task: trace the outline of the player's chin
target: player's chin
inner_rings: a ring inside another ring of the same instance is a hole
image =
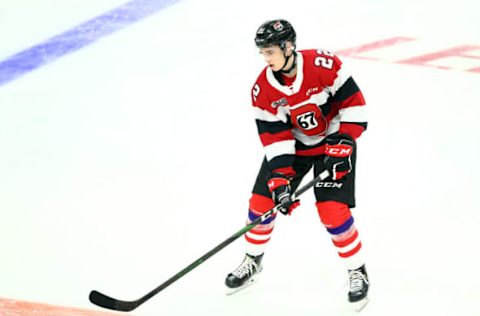
[[[280,67],[273,65],[269,65],[270,69],[275,72],[279,71],[280,69]]]

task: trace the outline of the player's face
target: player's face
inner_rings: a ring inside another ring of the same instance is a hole
[[[274,71],[279,71],[283,67],[285,62],[285,58],[282,49],[278,46],[272,46],[270,47],[260,48],[260,54],[264,56],[264,59],[268,66]]]

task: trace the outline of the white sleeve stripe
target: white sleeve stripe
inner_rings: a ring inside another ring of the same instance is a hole
[[[280,122],[281,120],[280,118],[269,112],[265,110],[261,109],[257,107],[254,107],[254,113],[255,119],[258,119],[263,121],[272,122]]]
[[[367,113],[366,106],[353,106],[346,108],[342,109],[339,111],[340,117],[340,121],[343,122],[367,122]]]
[[[265,150],[266,156],[268,161],[270,161],[276,157],[279,156],[289,154],[295,154],[295,140],[284,140],[286,141],[281,141],[273,143],[267,146],[265,146]]]
[[[333,95],[337,94],[336,93],[344,84],[351,76],[350,74],[345,71],[343,67],[342,68],[341,67],[337,73],[337,76],[333,83],[329,88]]]

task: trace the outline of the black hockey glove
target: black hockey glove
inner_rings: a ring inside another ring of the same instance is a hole
[[[327,168],[331,170],[333,180],[339,180],[346,176],[350,172],[352,168],[351,157],[356,148],[356,144],[354,139],[348,135],[344,134],[334,134],[326,137],[325,156],[324,162]]]
[[[290,182],[285,175],[278,173],[274,173],[271,178],[268,182],[268,186],[275,204],[278,205],[279,203],[282,207],[278,210],[285,215],[290,215],[293,210],[300,204],[300,200],[293,200],[292,197]]]

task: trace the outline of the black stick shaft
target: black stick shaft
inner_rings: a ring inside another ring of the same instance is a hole
[[[183,269],[174,275],[162,284],[139,299],[134,301],[123,301],[114,299],[95,291],[90,292],[90,301],[99,306],[115,310],[124,311],[130,311],[136,308],[185,275],[200,265],[208,259],[244,234],[252,229],[259,224],[267,219],[278,211],[278,206],[275,206],[260,217],[248,225],[247,225],[238,231],[221,243],[212,249]],[[295,198],[298,197],[321,181],[325,179],[330,175],[327,169],[318,176],[297,190],[293,195]]]

